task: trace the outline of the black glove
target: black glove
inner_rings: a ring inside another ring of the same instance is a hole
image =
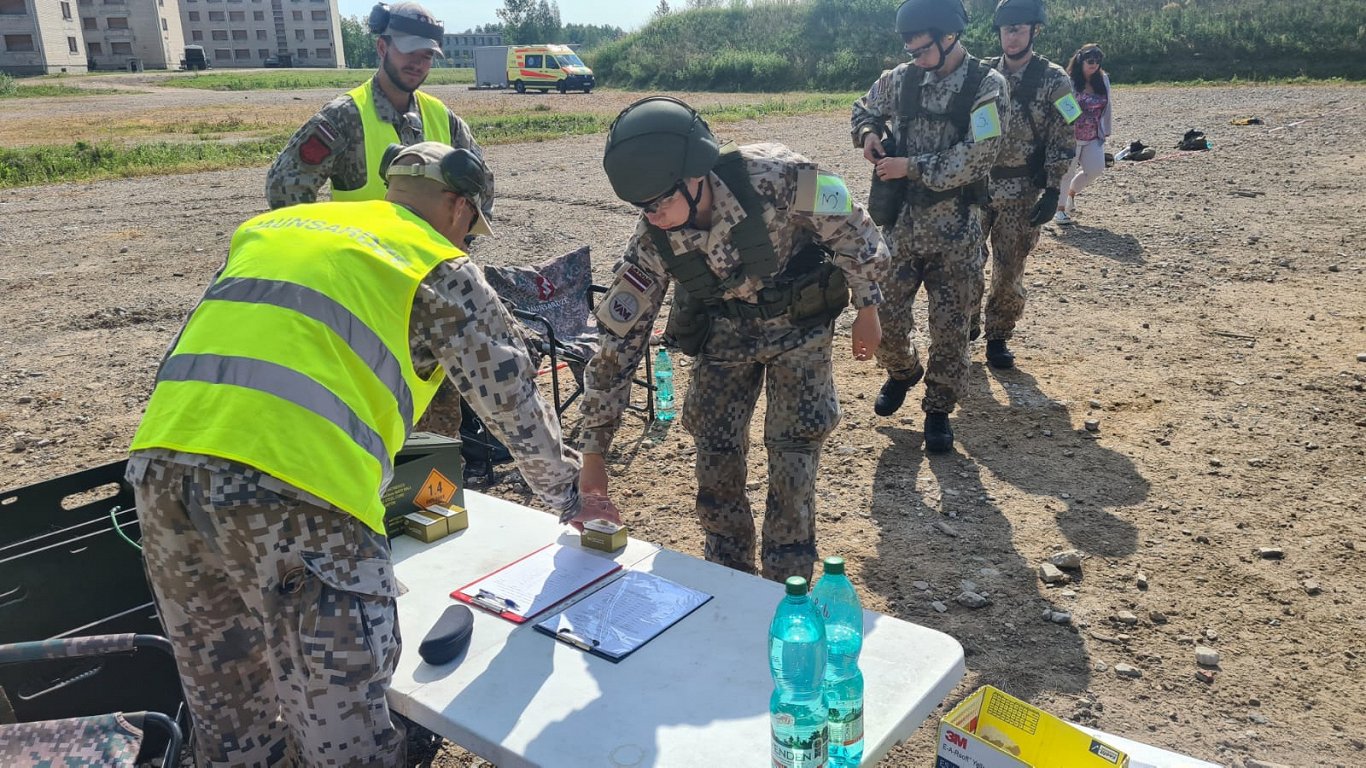
[[[1029,220],[1030,226],[1039,226],[1050,220],[1055,215],[1060,194],[1058,188],[1047,188],[1033,208]]]

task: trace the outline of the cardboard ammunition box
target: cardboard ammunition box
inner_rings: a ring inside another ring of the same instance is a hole
[[[1129,758],[1126,754],[1054,716],[990,686],[983,686],[947,714],[939,725],[936,768],[1129,768]]]
[[[582,546],[607,552],[614,552],[624,547],[627,543],[629,532],[625,526],[617,525],[605,520],[592,520],[585,523],[581,538]]]
[[[429,544],[447,535],[447,525],[445,516],[423,510],[418,510],[407,514],[403,517],[404,527],[404,534]]]
[[[394,478],[380,497],[386,508],[386,529],[391,537],[406,532],[407,514],[435,505],[454,507],[465,507],[463,474],[464,468],[460,439],[429,433],[413,433],[395,459]]]
[[[439,505],[431,505],[422,511],[428,515],[438,515],[445,521],[447,535],[466,529],[469,525],[468,514],[464,507],[458,506],[447,507]]]

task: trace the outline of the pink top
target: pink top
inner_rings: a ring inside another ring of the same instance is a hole
[[[1101,137],[1100,124],[1102,116],[1108,103],[1108,96],[1083,92],[1077,94],[1077,99],[1083,114],[1076,120],[1075,133],[1077,141],[1090,141]]]

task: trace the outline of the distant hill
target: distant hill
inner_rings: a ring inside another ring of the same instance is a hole
[[[1049,22],[1035,48],[1062,65],[1083,42],[1099,42],[1107,55],[1105,67],[1116,83],[1167,81],[1287,78],[1294,77],[1366,79],[1366,0],[1057,0],[1049,3]],[[589,62],[602,82],[638,88],[783,91],[865,89],[882,70],[905,60],[893,26],[898,0],[738,0],[728,7],[699,9],[672,13],[617,41],[594,50]],[[990,21],[995,0],[967,0],[971,22],[964,44],[981,57],[1000,53]]]

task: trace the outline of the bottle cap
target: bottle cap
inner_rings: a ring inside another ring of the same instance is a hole
[[[845,560],[841,557],[832,556],[824,559],[823,564],[824,574],[841,575],[845,574]]]
[[[791,576],[786,581],[786,594],[790,596],[803,596],[807,594],[807,580],[799,576]]]

